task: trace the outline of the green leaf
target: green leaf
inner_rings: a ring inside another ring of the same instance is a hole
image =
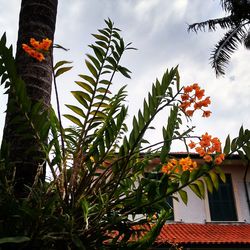
[[[211,171],[207,172],[209,173],[210,177],[214,187],[215,187],[216,190],[218,190],[219,186],[219,182],[218,177],[215,172]]]
[[[113,24],[111,20],[109,18],[108,20],[104,20],[108,27],[112,30],[113,28]]]
[[[184,171],[181,176],[181,181],[182,185],[186,185],[188,183],[190,175],[190,172],[188,171]]]
[[[139,134],[139,128],[137,120],[135,116],[133,118],[133,130],[136,138]]]
[[[66,61],[65,60],[57,62],[53,69],[54,69],[54,71],[61,66],[65,64],[69,64],[73,62],[69,61]]]
[[[216,165],[215,170],[219,175],[220,179],[225,183],[226,182],[226,178],[225,174],[222,169],[218,166],[217,167]]]
[[[65,106],[66,106],[74,112],[84,118],[86,117],[86,116],[82,110],[83,109],[78,108],[77,106],[71,105],[66,104]]]
[[[87,91],[92,94],[94,93],[94,91],[91,87],[91,85],[90,87],[87,83],[79,81],[75,81],[75,83],[79,85],[81,87]]]
[[[100,87],[97,89],[97,92],[101,93],[105,93],[106,92],[110,94],[112,93],[106,88]]]
[[[103,62],[105,54],[104,50],[100,47],[99,46],[91,45],[90,47],[93,49],[96,56],[100,62]]]
[[[89,54],[87,54],[87,57],[94,63],[95,67],[99,70],[100,68],[100,64],[98,60],[93,56]]]
[[[7,79],[9,79],[9,78],[8,74],[4,73],[1,78],[1,85],[4,84]]]
[[[230,135],[228,135],[226,139],[225,146],[223,151],[225,155],[229,154],[230,150]]]
[[[92,106],[95,107],[99,107],[106,108],[110,107],[110,105],[106,103],[102,102],[95,102],[97,103],[93,103]]]
[[[86,99],[86,95],[85,97],[84,92],[78,91],[73,91],[71,92],[74,97],[76,98],[79,103],[83,105],[87,110],[89,106],[88,105],[85,99]],[[90,98],[89,95],[88,97]]]
[[[85,59],[85,63],[87,67],[91,73],[96,79],[98,75],[97,71],[90,61],[86,60]]]
[[[94,42],[103,48],[107,50],[109,48],[107,44],[105,42],[99,41]]]
[[[57,77],[66,72],[73,68],[72,66],[70,67],[63,67],[58,69],[55,74],[55,77]]]
[[[91,97],[85,92],[79,91],[72,91],[71,93],[75,96],[76,95],[80,96],[84,99],[89,102],[91,101]]]
[[[107,61],[115,68],[116,68],[117,64],[115,60],[111,57],[107,57]]]
[[[97,83],[96,82],[93,78],[87,75],[84,75],[80,74],[79,76],[94,86],[96,86]]]
[[[7,41],[6,37],[6,33],[5,31],[0,40],[0,41],[3,46],[7,45],[6,44],[6,39]]]
[[[188,196],[186,191],[182,190],[179,190],[178,192],[181,198],[185,205],[187,205],[188,200]]]
[[[105,85],[109,85],[113,83],[107,80],[102,80],[98,82]]]
[[[130,78],[131,78],[129,74],[130,73],[132,72],[130,71],[126,68],[121,66],[118,66],[117,68],[120,73],[121,71],[121,75],[122,73],[125,77]]]
[[[69,51],[69,49],[67,49],[64,47],[58,44],[53,44],[53,48],[61,49],[65,51]]]
[[[199,169],[194,169],[190,174],[190,180],[194,181],[195,180],[198,178],[199,173]]]
[[[102,101],[102,100],[106,101],[110,101],[111,99],[109,97],[99,94],[101,95],[96,95],[95,98]]]
[[[148,120],[150,116],[149,109],[148,105],[145,99],[144,100],[144,104],[143,111],[144,119],[147,120]]]
[[[64,114],[66,115],[62,115],[80,127],[84,126],[83,125],[79,119],[74,116],[68,114]]]
[[[24,236],[18,236],[14,237],[8,237],[0,238],[0,244],[11,243],[21,243],[26,242],[32,240],[28,237]]]
[[[202,198],[202,196],[200,192],[199,186],[197,184],[193,183],[189,185],[189,188],[200,198]]]
[[[204,179],[208,190],[211,194],[213,191],[213,183],[209,175],[208,176],[204,176]]]
[[[166,175],[163,175],[160,181],[159,190],[159,191],[161,195],[165,195],[168,187],[168,175],[164,174]]]
[[[201,199],[202,197],[204,200],[205,196],[205,189],[204,184],[202,180],[197,180],[193,183],[197,184],[197,186],[199,189],[201,195]]]
[[[110,33],[108,29],[108,31],[103,29],[98,29],[99,32],[105,36],[109,38],[110,37]]]
[[[231,150],[232,152],[236,151],[237,145],[237,138],[234,138],[231,143]]]
[[[106,116],[103,112],[95,110],[94,110],[90,112],[90,114],[98,117],[105,118],[106,118]]]
[[[101,40],[107,43],[108,43],[108,38],[105,36],[97,34],[92,34],[92,36],[93,36],[99,40]]]
[[[168,154],[170,150],[172,142],[175,129],[177,122],[178,108],[179,107],[175,106],[171,109],[170,114],[168,120],[167,129],[163,128],[163,134],[164,144],[161,151],[160,156],[161,161],[164,162],[166,157]]]

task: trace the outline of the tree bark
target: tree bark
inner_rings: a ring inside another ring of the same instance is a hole
[[[45,56],[45,61],[40,62],[26,54],[22,48],[23,43],[29,44],[30,37],[40,41],[45,38],[49,38],[53,41],[54,37],[58,0],[22,0],[19,21],[19,26],[17,46],[16,57],[16,65],[19,76],[24,80],[28,96],[32,102],[42,101],[44,109],[46,109],[50,106],[52,78],[52,51]],[[15,112],[8,112],[8,107],[6,117],[3,139],[8,146],[9,150],[8,163],[15,168],[15,191],[17,196],[21,197],[25,196],[25,185],[31,186],[33,184],[39,164],[43,164],[44,172],[43,174],[45,175],[44,155],[42,154],[39,146],[35,140],[21,140],[16,130],[16,128],[11,122],[12,119],[18,115],[18,107]],[[27,153],[31,147],[36,150],[32,152],[32,154]],[[13,97],[10,93],[7,106]]]

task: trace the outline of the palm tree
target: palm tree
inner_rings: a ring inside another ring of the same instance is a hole
[[[250,0],[221,0],[221,5],[224,10],[227,14],[227,16],[221,18],[213,19],[202,22],[189,25],[188,30],[195,31],[205,31],[207,27],[208,31],[215,31],[218,26],[223,29],[227,30],[227,31],[219,42],[216,44],[214,49],[211,54],[211,62],[212,66],[215,70],[217,76],[225,74],[225,69],[230,59],[231,54],[237,49],[240,43],[245,43],[246,48],[250,49],[250,31],[249,27],[250,23]]]
[[[41,41],[44,38],[50,38],[53,42],[55,28],[58,0],[22,0],[19,21],[19,26],[17,46],[16,57],[16,65],[19,76],[24,80],[28,96],[34,104],[37,101],[42,101],[44,110],[50,106],[52,78],[52,62],[51,57],[52,53],[46,56],[46,60],[42,62],[39,62],[26,54],[22,48],[22,43],[28,43],[31,37]],[[8,112],[8,107],[6,117],[3,140],[8,146],[9,154],[8,163],[16,168],[15,180],[16,184],[15,189],[18,196],[23,196],[24,192],[24,186],[26,185],[31,186],[37,173],[38,164],[43,164],[43,156],[40,149],[35,140],[30,139],[24,140],[20,140],[20,136],[17,132],[17,127],[12,123],[14,117],[18,116],[18,107],[15,112]],[[9,94],[7,105],[11,105],[13,96]],[[32,153],[27,153],[31,146],[34,149]]]

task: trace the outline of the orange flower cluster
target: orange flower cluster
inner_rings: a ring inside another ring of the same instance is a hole
[[[182,158],[179,160],[174,159],[170,159],[170,161],[166,164],[162,166],[162,172],[167,174],[176,173],[181,173],[184,171],[189,170],[190,172],[195,169],[197,168],[197,163],[190,158],[191,157],[185,157],[187,158]]]
[[[214,162],[216,165],[220,165],[224,159],[226,157],[225,156],[222,152],[221,148],[221,144],[220,140],[216,137],[213,137],[207,133],[205,133],[205,134],[201,136],[201,139],[199,143],[195,143],[192,141],[190,142],[188,146],[192,149],[195,148],[195,151],[207,162],[212,162],[213,160],[212,154],[215,154]]]
[[[200,88],[200,87],[196,82],[195,84],[188,86],[187,86],[183,88],[184,92],[181,96],[182,102],[180,106],[185,114],[188,116],[192,116],[194,112],[195,111],[199,109],[203,111],[203,117],[208,117],[211,115],[211,111],[207,110],[204,110],[204,107],[208,107],[208,106],[211,102],[209,97],[202,98],[204,97],[205,90]]]
[[[52,43],[52,41],[51,40],[47,38],[42,40],[42,42],[40,42],[36,40],[33,38],[31,38],[30,40],[31,48],[30,46],[26,44],[22,44],[22,47],[26,53],[30,55],[32,57],[38,60],[39,61],[45,60],[45,58],[42,52],[44,52],[48,51]]]

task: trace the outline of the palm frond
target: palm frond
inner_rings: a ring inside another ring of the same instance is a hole
[[[223,9],[227,12],[231,12],[233,7],[233,0],[221,0],[221,5]]]
[[[247,49],[250,49],[250,30],[248,30],[248,32],[244,39],[244,44]]]
[[[210,58],[212,66],[215,70],[216,74],[216,76],[223,75],[225,74],[225,70],[226,66],[229,62],[232,53],[238,48],[238,44],[242,43],[247,33],[246,29],[244,27],[245,24],[242,24],[238,26],[234,28],[233,28],[226,33],[223,38],[219,41],[215,47],[215,49],[213,50]]]
[[[235,25],[234,24],[231,18],[231,15],[226,17],[220,18],[207,20],[207,21],[196,23],[189,25],[188,30],[188,31],[192,31],[196,32],[201,31],[206,31],[207,28],[208,30],[209,31],[215,31],[217,27],[216,27],[217,25],[221,27],[222,29],[226,29],[231,28]]]

